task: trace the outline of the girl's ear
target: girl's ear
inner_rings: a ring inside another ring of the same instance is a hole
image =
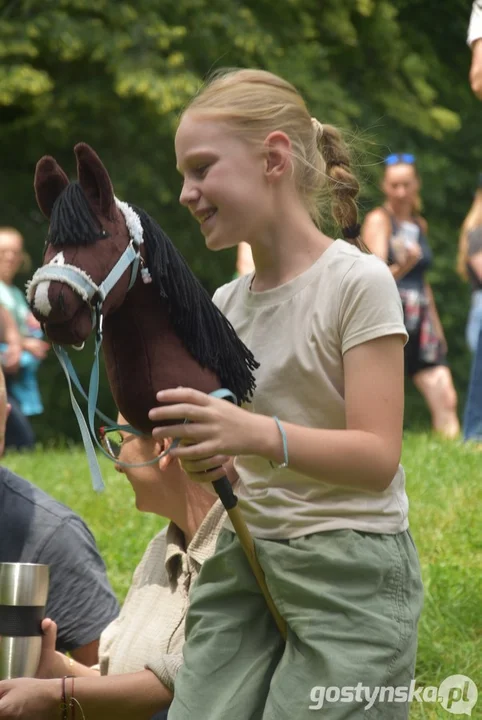
[[[283,131],[274,131],[266,137],[264,144],[265,152],[265,175],[269,181],[274,181],[284,175],[287,170],[291,170],[291,154],[292,148],[290,139]]]

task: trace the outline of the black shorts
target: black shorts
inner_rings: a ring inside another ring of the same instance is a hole
[[[421,352],[420,333],[420,325],[417,330],[409,334],[409,338],[404,348],[405,366],[405,372],[410,378],[423,370],[440,366],[447,366],[447,357],[440,342],[435,360],[431,362],[424,360]]]

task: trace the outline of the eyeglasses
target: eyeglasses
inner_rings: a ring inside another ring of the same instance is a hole
[[[416,159],[413,154],[403,153],[397,153],[387,156],[384,160],[384,165],[389,166],[399,163],[414,164]]]
[[[118,430],[101,427],[99,431],[100,440],[103,448],[113,459],[117,460],[120,456],[121,448],[124,438],[121,432]]]

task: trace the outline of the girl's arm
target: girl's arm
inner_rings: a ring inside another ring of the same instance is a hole
[[[240,276],[251,273],[254,269],[254,265],[251,247],[248,243],[242,242],[238,245],[237,252],[237,256],[236,269]]]
[[[379,257],[387,263],[388,261],[389,240],[391,233],[390,223],[386,213],[383,210],[377,209],[367,214],[362,230],[362,239],[371,252]],[[389,269],[396,281],[405,276],[419,261],[421,256],[421,248],[417,245],[413,245],[406,249],[404,253],[404,263],[396,262],[389,265]]]
[[[136,673],[99,677],[82,677],[74,679],[74,696],[82,708],[83,716],[89,720],[149,720],[153,714],[168,707],[172,700],[172,692],[148,669]],[[7,720],[51,720],[60,716],[60,708],[62,683],[60,679],[50,680],[18,679],[0,682],[0,718]],[[67,698],[71,697],[72,679],[66,679]],[[82,717],[82,713],[76,705],[76,717]]]
[[[362,239],[371,252],[379,257],[387,263],[388,261],[389,239],[391,233],[390,224],[386,214],[382,209],[376,209],[367,214],[362,227]]]
[[[281,422],[286,433],[290,468],[297,472],[331,484],[378,492],[384,490],[390,485],[397,470],[401,452],[404,399],[403,335],[388,335],[354,346],[344,354],[346,429],[332,430],[307,428],[287,422]],[[191,423],[153,429],[153,435],[157,440],[168,434],[187,439],[191,444],[177,447],[171,454],[181,458],[185,469],[195,480],[210,482],[225,473],[218,467],[227,462],[227,456],[240,455],[258,455],[279,465],[284,459],[282,438],[275,420],[270,417],[249,412],[230,403],[189,388],[178,388],[163,391],[157,395],[158,401],[172,404],[152,409],[148,415],[153,421],[173,420],[178,416],[186,417]]]
[[[286,433],[290,468],[302,474],[338,485],[373,491],[383,491],[390,485],[397,470],[401,455],[404,400],[403,336],[392,335],[373,340],[350,349],[344,356],[346,429],[338,430],[311,429],[285,422],[281,423]],[[263,418],[265,433],[259,433],[260,454],[277,463],[283,462],[282,438],[272,418]]]
[[[4,370],[8,373],[17,371],[22,350],[22,339],[17,327],[15,320],[8,310],[4,307],[0,305],[0,321],[3,326],[3,338],[7,346],[7,350],[4,354],[3,363]]]

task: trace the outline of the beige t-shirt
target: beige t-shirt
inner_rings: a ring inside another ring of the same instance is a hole
[[[382,336],[397,334],[406,336],[401,303],[395,282],[385,263],[375,256],[362,253],[344,240],[336,240],[307,271],[281,286],[260,293],[249,290],[253,275],[246,275],[220,288],[213,299],[261,365],[255,374],[257,385],[252,403],[245,406],[249,410],[303,426],[323,429],[342,429],[346,428],[345,415],[343,354],[354,346]],[[268,461],[258,456],[237,456],[234,463],[241,481],[237,489],[243,514],[254,536],[269,539],[287,539],[322,531],[345,528],[378,533],[397,533],[407,528],[408,503],[405,491],[404,471],[400,465],[390,486],[384,492],[372,492],[331,485],[326,477],[323,481],[307,477],[290,469],[272,469]]]
[[[184,536],[178,527],[172,522],[152,540],[135,572],[131,586],[119,615],[101,634],[99,653],[101,675],[110,675],[137,672],[146,668],[154,672],[163,684],[173,690],[176,675],[183,662],[182,651],[185,638],[185,619],[189,604],[190,590],[199,573],[204,561],[214,553],[217,538],[225,517],[225,510],[218,499],[209,511],[186,550],[184,548]]]

